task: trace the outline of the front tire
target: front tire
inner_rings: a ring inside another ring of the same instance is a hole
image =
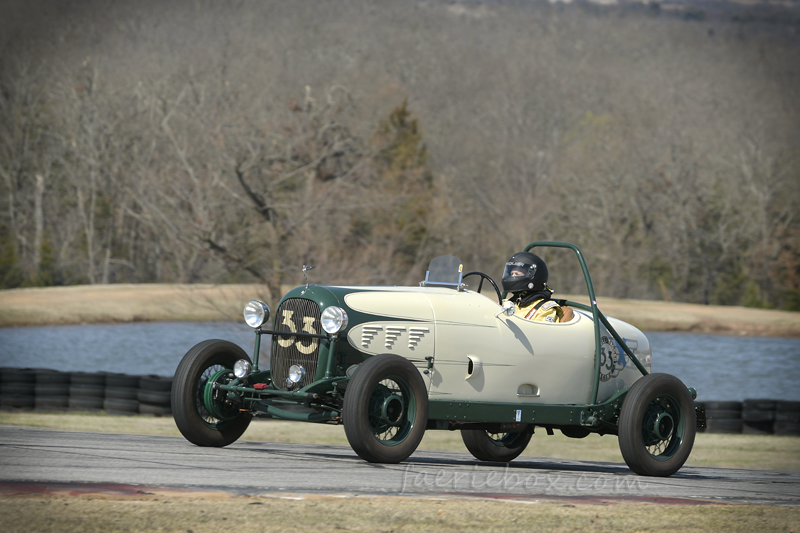
[[[682,467],[692,450],[696,432],[696,417],[692,398],[686,386],[677,378],[668,374],[657,373],[647,375],[636,381],[627,394],[620,413],[619,434],[619,444],[622,455],[628,466],[638,475],[665,477],[672,475]]]
[[[409,457],[416,449],[423,437],[428,415],[427,391],[419,370],[408,360],[396,355],[385,354],[372,357],[362,363],[348,385],[345,395],[343,409],[343,419],[346,436],[353,450],[364,460],[375,463],[398,463]]]
[[[232,369],[235,362],[240,359],[251,360],[239,346],[225,340],[206,340],[196,345],[187,352],[176,370],[171,391],[171,402],[174,419],[178,428],[185,438],[197,446],[220,447],[227,446],[238,439],[249,426],[252,416],[249,412],[240,412],[237,404],[231,404],[220,395],[215,397],[207,386],[209,380],[229,380],[227,371]],[[206,400],[206,393],[211,394],[212,409],[210,412]]]
[[[527,431],[516,433],[494,433],[484,430],[461,430],[462,439],[468,450],[475,458],[481,461],[502,462],[508,462],[519,456],[526,448],[531,438],[531,433]]]

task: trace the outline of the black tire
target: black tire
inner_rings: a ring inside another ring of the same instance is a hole
[[[795,423],[800,422],[800,412],[796,411],[775,411],[775,422],[786,422]]]
[[[581,439],[587,437],[591,432],[588,428],[580,426],[564,426],[560,428],[563,435],[570,438],[577,439]]]
[[[750,409],[748,410],[744,410],[741,417],[744,422],[772,422],[775,418],[775,410],[764,410]]]
[[[68,406],[70,411],[99,411],[103,409],[103,403],[104,401],[102,397],[98,398],[73,397],[71,396],[68,401]]]
[[[105,385],[107,389],[126,388],[138,388],[140,379],[140,376],[124,374],[107,374],[105,377]]]
[[[0,408],[5,409],[31,409],[35,407],[35,397],[32,395],[2,395],[0,398]]]
[[[741,419],[729,419],[722,418],[718,419],[713,419],[707,420],[707,426],[705,431],[706,433],[729,434],[740,434],[742,430],[742,423]]]
[[[774,433],[773,426],[775,422],[769,421],[743,421],[741,434],[758,435],[770,435]]]
[[[172,388],[173,378],[160,376],[151,375],[149,376],[144,376],[140,377],[138,386],[141,390],[169,392]]]
[[[140,403],[161,406],[170,406],[171,396],[171,392],[146,390],[138,390],[137,393],[136,398]]]
[[[38,411],[48,412],[59,411],[66,411],[68,408],[68,404],[69,398],[66,396],[62,396],[38,397],[35,398],[35,410]]]
[[[103,407],[107,414],[114,414],[133,415],[139,413],[139,403],[137,400],[113,399],[106,398],[103,403]]]
[[[35,396],[35,385],[32,383],[12,382],[3,384],[2,395],[5,396],[15,396],[19,395],[24,396]]]
[[[714,419],[723,419],[738,420],[742,418],[742,412],[734,410],[714,410],[706,408],[706,416],[707,420]]]
[[[469,452],[477,459],[481,461],[502,462],[508,462],[519,456],[526,448],[531,438],[531,433],[527,431],[515,433],[494,433],[484,430],[461,430],[461,437]]]
[[[78,372],[72,372],[70,375],[70,385],[80,385],[105,387],[105,374]]]
[[[204,399],[206,384],[213,375],[224,369],[232,369],[235,362],[241,359],[250,360],[246,353],[238,346],[228,341],[214,339],[201,342],[189,350],[178,366],[172,383],[171,400],[172,411],[177,427],[186,439],[199,446],[220,447],[226,446],[236,441],[248,427],[252,418],[252,413],[239,411],[239,406],[231,405],[218,399],[219,412],[224,414],[222,418],[215,416],[207,409]]]
[[[706,410],[727,410],[742,411],[742,402],[736,401],[705,401],[703,403]]]
[[[800,413],[800,401],[786,401],[780,400],[776,402],[776,408],[775,406],[776,413],[786,413],[790,412],[795,413]]]
[[[10,383],[24,383],[33,384],[35,381],[36,374],[34,370],[25,368],[6,368],[0,378],[3,385]]]
[[[137,395],[139,392],[139,388],[125,387],[107,387],[105,391],[105,398],[108,399],[133,400],[137,400]]]
[[[655,373],[643,377],[636,381],[627,394],[620,413],[619,434],[619,444],[622,455],[630,469],[640,475],[666,477],[678,471],[688,458],[693,446],[696,432],[696,418],[692,398],[686,386],[677,378],[669,374]]]
[[[44,370],[35,372],[35,381],[37,385],[61,385],[67,387],[70,383],[70,375],[67,373],[56,371],[51,371]]]
[[[742,407],[743,411],[754,410],[771,411],[775,410],[777,401],[770,399],[745,399],[742,403]]]
[[[34,389],[35,397],[60,396],[69,396],[69,390],[70,386],[62,383],[50,384],[41,385],[37,384]]]
[[[78,384],[78,385],[69,385],[69,393],[70,397],[83,398],[98,398],[102,399],[105,395],[105,386],[93,385]]]
[[[418,369],[408,359],[395,355],[385,354],[372,357],[360,365],[346,389],[343,408],[343,418],[345,433],[352,448],[361,458],[374,463],[398,463],[409,457],[416,449],[424,434],[428,413],[428,397],[424,382]]]
[[[174,416],[170,407],[149,405],[147,404],[139,404],[139,414],[157,416],[159,417]]]
[[[800,436],[800,422],[791,422],[777,421],[774,425],[774,434],[784,436]]]

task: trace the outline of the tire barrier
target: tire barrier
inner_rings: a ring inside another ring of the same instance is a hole
[[[103,412],[107,414],[128,416],[132,415],[171,416],[170,393],[173,378],[151,375],[145,376],[114,373],[62,372],[49,369],[15,368],[1,367],[0,372],[0,410],[34,410],[44,412]]]
[[[706,402],[695,402],[695,406],[700,406],[705,408],[706,418],[706,427],[704,430],[700,429],[697,431],[704,431],[708,433],[741,433],[742,425],[741,418],[742,406],[741,402],[735,401],[710,401]]]
[[[151,375],[140,377],[137,398],[139,402],[139,413],[142,414],[158,416],[172,416],[171,405],[171,396],[172,378]]]
[[[695,402],[695,407],[701,407],[705,409],[707,427],[697,432],[762,435],[800,436],[800,401],[789,401],[766,399],[747,399],[741,402],[735,401],[717,401]]]
[[[36,384],[34,389],[35,395],[35,409],[38,411],[66,411],[69,407],[70,382],[68,374],[51,370],[41,370],[36,372]]]
[[[773,428],[775,435],[800,435],[800,401],[779,401],[776,402],[775,415],[775,420]]]
[[[35,381],[36,375],[34,369],[3,368],[0,377],[0,408],[5,409],[29,409],[35,407]]]
[[[123,374],[115,374],[111,373],[105,375],[105,395],[103,405],[103,409],[107,414],[129,416],[139,414],[139,403],[137,399],[139,376],[134,376]]]
[[[33,410],[45,412],[81,411],[98,412],[104,411],[108,414],[124,415],[172,416],[170,401],[172,378],[153,375],[133,375],[113,373],[62,372],[49,369],[0,367],[0,410]],[[707,427],[697,432],[761,435],[800,436],[800,401],[792,401],[765,399],[747,399],[743,401],[695,401],[694,405],[705,409]]]

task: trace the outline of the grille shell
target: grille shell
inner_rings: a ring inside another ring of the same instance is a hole
[[[307,373],[302,385],[306,385],[315,379],[318,363],[321,338],[278,336],[274,334],[272,338],[271,361],[270,365],[274,385],[278,388],[284,390],[289,390],[286,384],[290,366],[297,364],[303,366]],[[321,334],[321,311],[318,305],[310,300],[299,298],[289,298],[282,303],[275,314],[275,331],[298,332]]]

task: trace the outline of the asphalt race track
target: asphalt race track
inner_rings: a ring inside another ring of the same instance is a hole
[[[500,498],[572,498],[591,501],[615,500],[687,503],[687,499],[700,503],[708,501],[800,505],[800,473],[685,467],[670,478],[648,478],[635,475],[623,464],[528,458],[518,459],[509,464],[479,463],[466,453],[416,452],[406,462],[395,465],[370,464],[360,459],[348,447],[248,442],[242,441],[225,448],[203,448],[192,445],[182,438],[55,431],[0,425],[0,487],[23,483],[108,484],[153,486],[171,488],[224,491],[251,495],[281,493],[318,493],[352,495],[465,496]]]

